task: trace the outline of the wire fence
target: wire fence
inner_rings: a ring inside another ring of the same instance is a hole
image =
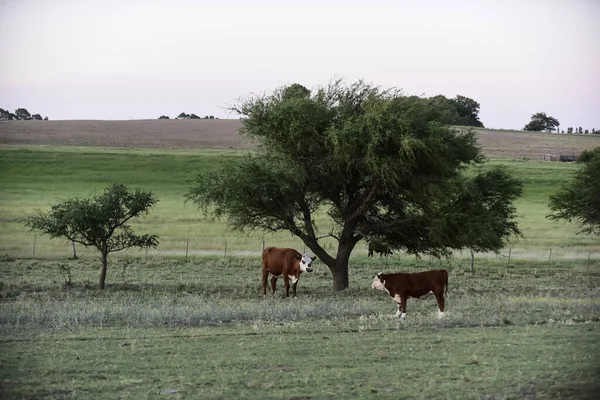
[[[121,258],[126,257],[141,258],[146,260],[158,257],[175,257],[187,260],[196,257],[260,257],[263,249],[270,246],[294,248],[303,253],[313,254],[302,241],[294,237],[284,238],[268,238],[258,239],[249,236],[224,238],[210,236],[196,237],[186,238],[168,237],[162,239],[158,247],[154,249],[129,249],[111,254],[111,257]],[[497,253],[472,253],[468,250],[454,252],[450,260],[477,264],[482,262],[508,265],[520,262],[539,262],[543,263],[570,262],[586,265],[600,264],[600,246],[548,247],[515,247],[506,247]],[[9,246],[3,245],[0,249],[0,254],[6,258],[18,258],[57,259],[98,257],[98,252],[93,248],[62,240],[48,238],[47,236],[31,235],[29,244],[20,243]],[[367,242],[361,241],[355,248],[350,258],[367,257]],[[416,257],[400,251],[384,258],[390,262],[411,259]],[[331,255],[335,255],[337,244],[332,240],[321,242],[322,247]],[[426,255],[420,258],[431,263],[438,260]],[[374,258],[383,258],[382,254],[374,253]],[[439,262],[446,262],[445,258]]]

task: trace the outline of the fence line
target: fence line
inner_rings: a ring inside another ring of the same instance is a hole
[[[111,254],[112,257],[139,256],[143,253],[145,261],[150,257],[163,257],[168,256],[181,257],[188,261],[191,256],[254,256],[259,257],[264,249],[269,246],[288,247],[295,248],[305,253],[313,254],[301,240],[294,238],[285,239],[275,238],[266,239],[238,238],[193,237],[181,238],[170,237],[159,244],[157,249],[130,249]],[[586,247],[582,246],[568,247],[522,247],[510,246],[497,253],[475,253],[471,255],[470,249],[454,252],[451,259],[455,261],[462,260],[494,261],[508,265],[516,261],[538,261],[550,264],[561,261],[571,261],[578,260],[589,264],[593,261],[600,260],[600,246]],[[0,249],[0,255],[9,258],[77,258],[95,256],[96,250],[71,242],[34,235],[31,239],[30,246],[15,246],[9,249]],[[366,242],[360,242],[354,249],[351,258],[367,256],[367,246]],[[403,252],[398,252],[388,257],[390,260],[416,258]],[[331,254],[335,254],[336,244],[324,244],[325,249]],[[430,256],[423,257],[433,263],[434,258]],[[376,252],[375,257],[380,258]],[[27,251],[27,247],[33,250]]]

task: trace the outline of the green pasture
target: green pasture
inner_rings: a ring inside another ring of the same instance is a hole
[[[297,298],[283,299],[281,279],[275,296],[262,297],[260,252],[263,243],[303,248],[301,243],[288,235],[230,232],[224,222],[209,219],[182,198],[196,172],[214,168],[221,159],[237,159],[241,152],[215,151],[133,150],[55,147],[0,147],[0,359],[0,399],[110,399],[121,398],[284,399],[398,398],[403,399],[593,399],[600,391],[600,264],[597,238],[575,235],[577,227],[572,224],[556,224],[545,219],[548,195],[561,186],[578,166],[573,164],[494,160],[490,165],[503,165],[525,181],[524,196],[517,202],[523,236],[497,255],[477,255],[475,273],[471,273],[467,253],[445,261],[401,256],[369,259],[362,243],[350,261],[350,289],[334,294],[329,269],[317,260],[314,272],[300,277]],[[135,226],[141,232],[159,234],[161,243],[156,251],[116,253],[110,257],[106,290],[97,289],[99,261],[95,251],[77,247],[79,259],[71,259],[71,245],[28,232],[22,222],[25,217],[67,197],[97,194],[113,181],[154,191],[160,201],[151,214]],[[369,288],[376,272],[395,270],[415,271],[434,268],[448,268],[450,277],[446,316],[438,321],[434,299],[408,301],[408,315],[405,323],[394,317],[396,306],[386,294]],[[322,232],[329,229],[325,215],[316,218]],[[189,258],[183,257],[189,242]]]
[[[160,200],[149,216],[135,223],[140,232],[158,234],[160,243],[158,249],[143,254],[136,250],[117,254],[139,256],[170,255],[187,256],[214,254],[254,254],[262,249],[263,239],[266,245],[305,247],[300,241],[286,233],[266,235],[258,231],[243,233],[229,230],[225,221],[207,218],[193,204],[185,202],[184,195],[196,173],[213,169],[223,160],[236,160],[244,151],[106,149],[102,148],[31,146],[27,147],[5,146],[0,148],[0,217],[3,229],[0,233],[0,255],[15,257],[62,258],[72,256],[73,251],[69,243],[59,240],[51,240],[27,229],[22,220],[39,209],[47,210],[51,204],[73,196],[85,197],[99,193],[111,183],[116,182],[153,191]],[[511,257],[539,260],[557,258],[563,259],[597,257],[600,250],[597,240],[590,236],[576,235],[576,224],[556,223],[546,220],[548,196],[569,180],[571,173],[579,166],[575,164],[532,161],[502,161],[494,160],[482,167],[502,165],[525,181],[524,195],[517,203],[523,238],[512,238]],[[321,232],[329,232],[330,225],[325,213],[317,217],[317,225]],[[365,243],[360,243],[353,254],[362,255],[366,254]],[[329,239],[324,239],[323,246],[332,252],[335,244]],[[93,254],[92,250],[77,248],[78,254]],[[495,258],[499,255],[487,254],[480,257]]]
[[[314,273],[301,275],[297,298],[281,298],[281,280],[275,297],[260,295],[260,257],[204,257],[188,261],[163,257],[150,260],[115,260],[106,290],[97,290],[97,264],[89,260],[0,260],[0,396],[4,399],[103,399],[125,398],[282,399],[398,398],[405,399],[593,399],[600,389],[600,275],[596,264],[593,272],[587,273],[584,265],[522,266],[510,268],[487,266],[472,274],[461,265],[445,264],[450,273],[446,315],[438,321],[435,301],[409,299],[407,319],[404,323],[394,316],[396,306],[387,295],[369,288],[376,271],[389,269],[388,260],[357,258],[351,264],[350,289],[335,294],[331,290],[331,276],[325,266],[317,261]],[[438,268],[439,264],[419,260],[393,266],[408,271]],[[71,285],[65,285],[66,270],[70,271]]]

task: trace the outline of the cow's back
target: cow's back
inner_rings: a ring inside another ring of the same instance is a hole
[[[295,257],[300,254],[294,249],[288,248],[283,248],[269,247],[264,249],[262,254],[263,262],[263,268],[266,268],[271,274],[275,275],[279,275],[283,272],[286,267],[290,262],[290,259]]]

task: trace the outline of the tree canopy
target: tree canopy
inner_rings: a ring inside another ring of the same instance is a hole
[[[30,114],[28,110],[24,108],[20,108],[16,109],[14,113],[11,113],[7,110],[0,108],[0,121],[13,120],[48,120],[47,116],[43,118],[40,114]]]
[[[520,194],[521,184],[504,171],[495,169],[486,173],[465,174],[467,168],[483,162],[473,131],[454,129],[440,122],[444,109],[433,107],[429,99],[405,95],[397,89],[384,90],[361,81],[347,85],[339,80],[308,94],[302,90],[281,88],[271,94],[245,98],[232,109],[243,117],[242,134],[258,140],[261,145],[259,152],[247,154],[240,163],[222,164],[217,173],[200,173],[186,196],[207,212],[219,216],[227,216],[232,227],[239,229],[260,229],[268,232],[287,231],[300,238],[332,272],[334,290],[348,288],[348,259],[359,240],[376,240],[394,249],[401,249],[414,254],[448,255],[452,250],[468,247],[483,250],[499,250],[509,235],[518,233],[512,201]],[[315,223],[316,213],[327,213],[334,228],[328,232],[320,231]],[[325,236],[334,238],[339,244],[334,254],[328,254],[321,241]]]
[[[554,221],[565,220],[570,222],[573,220],[577,221],[581,227],[579,233],[595,234],[600,235],[600,147],[596,149],[586,152],[585,156],[578,159],[583,163],[582,168],[575,172],[572,180],[561,188],[558,192],[550,196],[549,206],[551,213],[546,217]]]
[[[470,98],[464,96],[458,95],[455,98],[449,99],[442,95],[437,95],[426,100],[430,103],[430,106],[436,109],[439,114],[439,122],[449,125],[479,127],[484,128],[483,124],[479,119],[478,113],[479,115],[480,104],[476,101]]]
[[[558,120],[552,117],[547,115],[543,111],[532,115],[531,120],[522,130],[529,131],[546,131],[550,132],[557,128],[560,124]]]
[[[38,230],[55,238],[64,238],[86,246],[92,246],[101,252],[102,264],[99,283],[100,288],[104,289],[107,267],[107,257],[109,253],[119,251],[133,247],[145,248],[158,246],[157,235],[136,235],[128,223],[131,219],[148,214],[153,205],[159,202],[152,193],[140,190],[130,192],[126,186],[121,184],[113,184],[100,195],[92,198],[74,198],[52,205],[50,211],[46,213],[41,212],[27,219],[26,224],[33,230]]]

